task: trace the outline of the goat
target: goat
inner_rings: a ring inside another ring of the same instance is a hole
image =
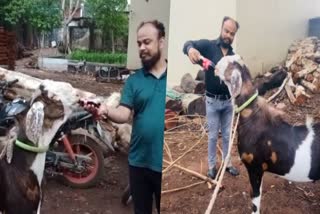
[[[66,83],[44,80],[37,90],[33,93],[33,97],[30,102],[30,107],[16,117],[17,123],[13,124],[5,133],[0,133],[5,137],[0,137],[0,148],[8,151],[1,151],[1,157],[7,156],[7,159],[0,159],[0,213],[4,212],[7,214],[29,214],[40,213],[42,194],[42,183],[44,171],[46,153],[35,153],[26,151],[18,147],[13,143],[17,139],[32,146],[47,148],[51,142],[60,126],[64,123],[71,114],[74,109],[78,107],[77,104],[80,97],[86,97],[90,98],[90,94],[73,89],[71,85]],[[12,151],[9,150],[12,146]]]
[[[127,123],[122,124],[112,123],[112,124],[116,131],[115,132],[115,137],[116,145],[121,147],[122,148],[126,151],[128,151],[130,144],[132,129],[132,128],[131,124]],[[103,103],[104,104],[111,107],[115,108],[119,106],[121,94],[117,92],[113,92]],[[130,121],[132,119],[133,115],[133,113],[131,113]]]
[[[263,98],[259,97],[248,104],[240,113],[239,123],[237,128],[238,134],[238,151],[242,161],[246,167],[252,189],[251,195],[253,213],[260,213],[260,208],[262,183],[262,179],[264,172],[270,172],[278,175],[288,180],[298,182],[306,182],[320,180],[320,123],[313,124],[311,119],[307,117],[306,125],[293,126],[284,121],[282,112],[269,105]],[[256,93],[256,89],[251,80],[251,76],[247,67],[243,62],[239,55],[223,57],[217,64],[215,68],[215,73],[227,86],[235,104],[239,106],[243,105],[246,101]]]

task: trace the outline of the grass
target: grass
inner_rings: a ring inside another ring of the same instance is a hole
[[[73,60],[85,60],[88,62],[94,62],[112,64],[119,64],[123,65],[126,64],[127,54],[123,53],[115,53],[115,54],[103,52],[92,52],[81,50],[74,50],[69,57]]]

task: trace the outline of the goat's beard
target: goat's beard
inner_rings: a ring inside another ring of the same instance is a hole
[[[157,52],[157,53],[148,59],[142,59],[141,57],[141,62],[143,66],[143,67],[146,71],[150,71],[160,59],[161,57],[161,53],[159,49]]]

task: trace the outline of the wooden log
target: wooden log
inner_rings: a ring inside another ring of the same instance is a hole
[[[293,105],[296,103],[296,99],[293,94],[291,87],[290,85],[289,87],[288,83],[285,87],[286,92],[290,101]]]
[[[305,80],[309,81],[307,82],[311,82],[315,79],[314,78],[313,74],[308,74],[305,76]]]
[[[184,111],[185,114],[190,115],[198,114],[203,116],[206,115],[205,104],[205,98],[202,96],[201,96],[194,94],[185,94],[182,98],[182,104]]]
[[[302,105],[312,96],[308,95],[305,91],[305,88],[302,86],[297,86],[295,92],[295,96],[296,100],[295,101],[295,105]]]
[[[286,67],[288,68],[298,59],[302,56],[302,50],[300,49],[296,51],[289,61],[286,62]]]
[[[202,81],[195,81],[196,85],[194,90],[194,94],[204,94],[205,92],[205,83]]]
[[[205,71],[201,70],[199,70],[196,76],[195,80],[200,81],[205,81]]]
[[[319,93],[320,91],[320,78],[318,77],[316,78],[312,81],[313,86],[314,84],[316,88],[316,93]]]
[[[320,63],[320,50],[316,50],[318,51],[314,54],[314,60],[315,62]]]
[[[312,83],[309,82],[305,80],[301,80],[301,84],[313,93],[317,93],[319,92],[319,88],[317,88],[317,86]]]
[[[185,93],[193,93],[196,86],[196,85],[195,81],[191,75],[192,74],[187,73],[182,77],[180,85],[182,89],[183,89]]]
[[[182,101],[180,100],[170,99],[172,98],[166,97],[166,109],[169,109],[179,114],[183,111]]]
[[[314,78],[316,78],[320,77],[320,71],[319,67],[316,71],[316,72],[313,73]]]
[[[177,117],[179,115],[175,112],[169,109],[166,109],[165,112],[165,130],[168,130],[173,128],[177,126],[178,125],[178,121]]]
[[[172,89],[180,93],[185,93],[185,91],[180,87],[182,86],[174,86]]]
[[[317,65],[311,65],[313,66],[308,66],[304,69],[294,74],[294,77],[298,79],[301,78],[305,77],[306,75],[311,73],[315,71],[318,67]]]
[[[275,88],[280,87],[287,76],[287,70],[283,67],[274,67],[276,68],[272,68],[273,73],[270,73],[269,75],[256,78],[254,82],[254,84],[257,88],[259,93],[259,95],[263,95],[268,91]]]

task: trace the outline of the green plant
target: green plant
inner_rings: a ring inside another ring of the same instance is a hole
[[[61,20],[62,18],[60,10],[60,5],[59,1],[37,0],[0,0],[0,25],[10,26],[14,26],[18,23],[30,23],[31,26],[39,32],[50,32],[54,28],[61,26]]]
[[[72,52],[70,56],[70,59],[77,60],[85,60],[89,62],[95,62],[111,64],[126,64],[127,54],[123,53],[114,53],[116,54],[101,52],[92,52],[80,50],[76,50]]]

